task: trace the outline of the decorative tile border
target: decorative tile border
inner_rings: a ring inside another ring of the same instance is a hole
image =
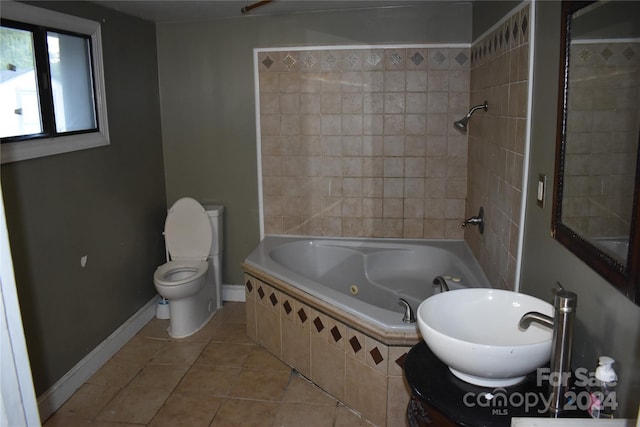
[[[328,72],[365,71],[393,71],[427,69],[447,69],[451,66],[458,69],[468,69],[472,65],[468,47],[455,47],[449,48],[444,45],[430,48],[399,48],[387,49],[383,48],[344,50],[297,50],[263,51],[257,52],[258,68],[259,72]],[[451,55],[451,64],[448,62]]]
[[[302,301],[288,293],[291,289],[280,281],[268,282],[245,272],[246,292],[247,333],[250,337],[280,359],[294,368],[324,390],[377,425],[397,426],[397,420],[404,419],[406,407],[409,401],[411,392],[403,377],[403,364],[411,345],[387,345],[334,318],[330,310],[309,304],[310,300]],[[260,296],[261,288],[264,295],[274,295],[277,300],[282,302],[280,313],[270,310],[271,303],[268,297]],[[297,307],[297,315],[293,317],[293,310],[286,307]]]
[[[640,64],[640,40],[627,39],[625,40],[606,40],[598,41],[596,40],[574,41],[571,48],[571,61],[572,65],[585,66],[634,66]]]
[[[480,42],[474,43],[471,50],[471,67],[481,65],[492,60],[498,56],[502,55],[513,49],[517,48],[529,41],[530,25],[529,7],[528,5],[515,13],[487,35],[481,38]]]

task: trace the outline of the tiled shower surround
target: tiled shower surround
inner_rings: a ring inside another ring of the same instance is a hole
[[[264,233],[354,237],[465,238],[493,286],[514,289],[525,157],[529,68],[529,4],[525,4],[506,17],[470,48],[446,46],[319,50],[262,50],[257,55]],[[401,373],[404,355],[419,339],[385,340],[360,322],[344,318],[335,310],[282,282],[246,268],[247,334],[328,392],[378,425],[394,425],[403,418],[410,393]],[[488,101],[489,112],[478,111],[469,122],[469,136],[454,131],[452,123],[465,115],[471,106]],[[482,236],[474,226],[463,230],[459,225],[466,216],[475,215],[483,205],[487,224]]]
[[[567,123],[567,139],[564,176],[563,221],[582,236],[599,237],[611,237],[628,236],[631,232],[632,205],[633,201],[638,139],[637,131],[640,118],[638,99],[640,95],[640,41],[620,40],[591,41],[587,43],[574,43],[570,49],[571,71],[569,78],[569,113]]]
[[[262,184],[265,234],[323,235],[357,237],[465,238],[494,286],[514,289],[519,240],[528,103],[530,6],[524,3],[469,48],[438,46],[370,49],[302,50],[260,51],[256,57],[259,81]],[[468,137],[453,130],[452,123],[466,114],[470,106],[481,104],[488,100],[489,110],[477,112],[470,121]],[[474,227],[460,228],[461,220],[478,212],[481,205],[485,208],[486,224],[484,236]]]
[[[358,237],[463,238],[460,223],[463,218],[467,193],[467,137],[454,131],[451,123],[466,113],[469,106],[469,48],[439,46],[357,49],[260,51],[257,58],[259,82],[264,230],[266,234],[287,234]]]
[[[488,112],[476,112],[469,123],[468,197],[466,211],[468,215],[475,215],[482,205],[485,210],[486,224],[484,234],[480,235],[475,227],[467,227],[464,237],[493,286],[508,289],[514,289],[519,238],[528,104],[529,57],[529,35],[530,25],[529,4],[505,17],[471,47],[471,105],[478,105],[488,100]]]
[[[410,397],[410,389],[403,376],[404,360],[412,345],[418,342],[417,335],[410,337],[396,337],[385,343],[385,337],[377,336],[369,326],[358,319],[345,319],[343,313],[279,280],[268,277],[246,265],[242,267],[252,274],[245,274],[247,335],[283,361],[339,400],[378,426],[392,426],[405,425],[406,410]]]

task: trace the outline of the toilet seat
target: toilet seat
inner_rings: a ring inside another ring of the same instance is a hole
[[[208,261],[193,261],[179,260],[177,261],[170,261],[158,267],[154,274],[154,280],[156,284],[165,287],[179,286],[193,281],[206,274],[208,267]]]
[[[203,207],[195,199],[184,197],[175,202],[168,212],[165,222],[165,226],[164,230],[166,246],[172,260],[206,260],[209,254],[212,242],[212,231],[210,219]]]

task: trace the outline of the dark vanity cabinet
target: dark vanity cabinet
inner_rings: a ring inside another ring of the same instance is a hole
[[[435,427],[463,426],[472,427],[495,427],[510,426],[512,417],[541,417],[548,416],[546,408],[547,390],[547,383],[538,385],[536,372],[531,374],[522,382],[514,386],[503,388],[480,387],[459,380],[449,370],[429,349],[425,342],[421,341],[410,350],[405,360],[404,369],[407,381],[412,391],[412,397],[406,410],[410,427],[426,426]]]

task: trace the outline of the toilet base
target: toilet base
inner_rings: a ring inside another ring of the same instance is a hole
[[[178,332],[178,334],[173,333],[174,330],[181,331],[181,328],[172,329],[172,324],[167,328],[167,332],[171,338],[180,339],[186,338],[196,333],[202,329],[211,319],[215,313],[215,311],[212,311],[202,324],[195,329],[186,333],[182,332]]]
[[[170,325],[167,331],[171,337],[176,339],[185,338],[197,332],[205,326],[213,316],[217,309],[214,299],[213,290],[213,286],[205,286],[196,294],[187,298],[177,299],[169,301],[170,318]]]

